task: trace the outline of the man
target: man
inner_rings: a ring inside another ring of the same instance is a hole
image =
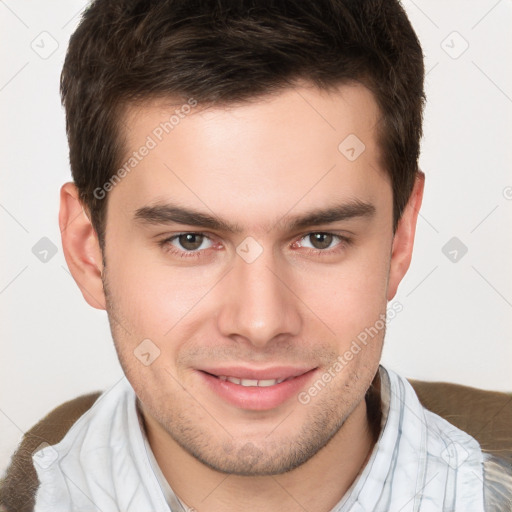
[[[62,186],[60,220],[66,263],[89,305],[107,311],[116,349],[126,377],[102,395],[57,442],[33,454],[39,484],[34,496],[36,511],[320,511],[480,511],[505,506],[506,496],[496,495],[487,467],[501,475],[499,461],[486,457],[475,439],[422,407],[408,381],[380,365],[387,308],[410,264],[424,178],[417,166],[424,98],[422,53],[416,37],[398,1],[162,1],[96,0],[87,10],[70,43],[61,82],[74,182]]]

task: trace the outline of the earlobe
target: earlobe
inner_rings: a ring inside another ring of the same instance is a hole
[[[106,309],[101,273],[103,269],[101,250],[96,232],[79,199],[78,191],[74,183],[69,182],[62,185],[60,193],[60,202],[59,223],[64,254],[67,264],[72,275],[79,287],[86,301],[93,307],[99,309]]]
[[[400,283],[409,268],[412,256],[417,220],[422,201],[423,196],[425,176],[423,172],[418,171],[413,190],[397,227],[393,240],[387,296],[387,301],[392,300],[396,293]]]

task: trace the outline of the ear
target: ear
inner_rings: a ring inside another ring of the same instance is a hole
[[[396,294],[399,284],[409,268],[412,256],[416,227],[417,220],[422,201],[423,196],[425,176],[423,172],[418,171],[416,177],[414,187],[408,202],[396,229],[393,240],[387,296],[388,301],[393,299]]]
[[[59,223],[64,255],[70,271],[85,299],[93,307],[99,309],[106,309],[102,278],[103,267],[101,250],[96,232],[80,201],[77,188],[72,182],[63,184],[60,193],[60,202]]]

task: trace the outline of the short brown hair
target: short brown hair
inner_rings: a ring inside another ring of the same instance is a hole
[[[118,168],[124,150],[121,125],[123,107],[131,103],[159,97],[193,98],[201,105],[229,104],[253,99],[305,81],[325,90],[354,81],[362,83],[373,92],[382,114],[378,133],[383,165],[391,177],[395,228],[411,193],[418,167],[424,100],[424,67],[421,47],[399,0],[95,0],[86,10],[70,41],[61,77],[61,95],[65,108],[72,174],[82,202],[90,212],[93,225],[103,246],[107,201],[98,198],[94,192],[111,178]]]

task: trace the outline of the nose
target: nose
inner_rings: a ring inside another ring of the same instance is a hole
[[[269,251],[265,251],[255,261],[248,263],[240,257],[235,257],[234,267],[228,274],[223,282],[217,318],[218,328],[223,335],[239,341],[243,340],[256,348],[262,348],[284,336],[297,336],[301,330],[300,299],[293,293],[290,272],[286,273],[281,265],[277,265]]]

